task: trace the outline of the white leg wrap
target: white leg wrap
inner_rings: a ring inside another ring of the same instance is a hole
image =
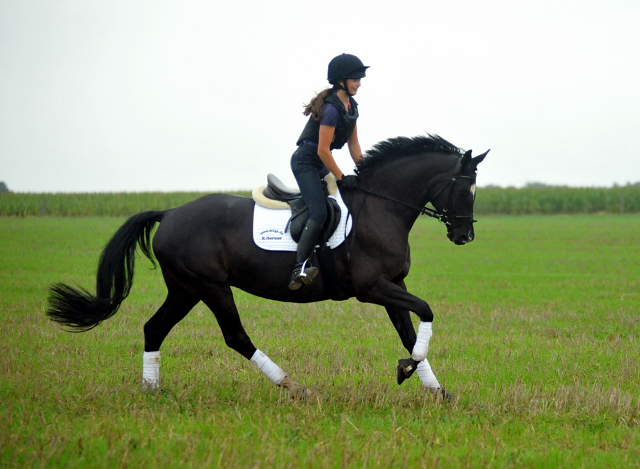
[[[150,387],[154,389],[159,386],[160,351],[156,351],[154,352],[143,352],[143,384]]]
[[[417,367],[417,373],[420,379],[423,386],[428,389],[436,389],[440,388],[440,384],[432,371],[431,367],[427,359],[425,359],[419,363]]]
[[[432,322],[420,322],[418,329],[417,338],[412,352],[412,356],[413,360],[421,362],[426,359],[430,339],[432,335]]]
[[[250,360],[252,364],[265,374],[275,385],[279,385],[288,375],[277,365],[268,358],[264,353],[257,349],[254,354]]]

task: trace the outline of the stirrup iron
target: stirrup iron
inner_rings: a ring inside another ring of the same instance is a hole
[[[300,268],[300,272],[299,276],[301,279],[307,277],[307,275],[305,271],[306,266],[309,259],[306,259],[303,263]]]
[[[318,273],[318,269],[312,266],[308,266],[308,273],[307,270],[307,262],[310,260],[308,259],[303,262],[303,263],[300,269],[299,279],[306,285],[311,284]]]

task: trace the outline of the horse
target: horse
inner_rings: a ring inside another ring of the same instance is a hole
[[[295,381],[253,344],[242,324],[231,286],[257,296],[281,302],[310,303],[330,299],[332,294],[321,275],[313,283],[293,292],[287,287],[296,252],[265,251],[255,245],[252,235],[254,201],[250,198],[227,194],[209,194],[176,208],[163,211],[145,211],[132,216],[117,230],[102,252],[97,271],[96,294],[60,283],[53,285],[49,291],[47,316],[75,332],[88,331],[115,314],[129,293],[133,283],[136,248],[154,263],[154,253],[168,290],[165,302],[144,325],[143,389],[150,390],[160,389],[160,347],[170,330],[201,301],[213,312],[227,345],[247,359],[276,385],[287,389],[292,398],[307,396],[308,389]],[[398,385],[417,371],[423,387],[438,396],[451,396],[439,383],[427,359],[434,315],[427,302],[408,292],[405,281],[411,266],[409,232],[420,214],[428,214],[446,224],[448,239],[459,246],[473,241],[477,167],[489,151],[474,157],[435,134],[412,137],[397,137],[378,143],[365,153],[357,171],[357,188],[341,190],[354,226],[345,241],[333,250],[336,280],[345,297],[383,306],[411,358],[399,360],[396,372]],[[411,321],[411,311],[420,318],[417,334]],[[151,242],[151,233],[158,222],[158,227]]]

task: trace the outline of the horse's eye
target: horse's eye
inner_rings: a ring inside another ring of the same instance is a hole
[[[470,188],[470,191],[474,199],[475,199],[476,193],[476,184],[472,184]]]

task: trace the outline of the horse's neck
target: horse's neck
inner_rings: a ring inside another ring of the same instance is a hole
[[[408,207],[406,204],[421,208],[429,202],[429,197],[436,193],[438,184],[446,179],[448,173],[452,173],[458,159],[455,155],[445,154],[425,155],[400,158],[376,170],[367,181],[368,190],[402,202],[397,204],[397,216],[411,226],[419,216],[419,211]]]

